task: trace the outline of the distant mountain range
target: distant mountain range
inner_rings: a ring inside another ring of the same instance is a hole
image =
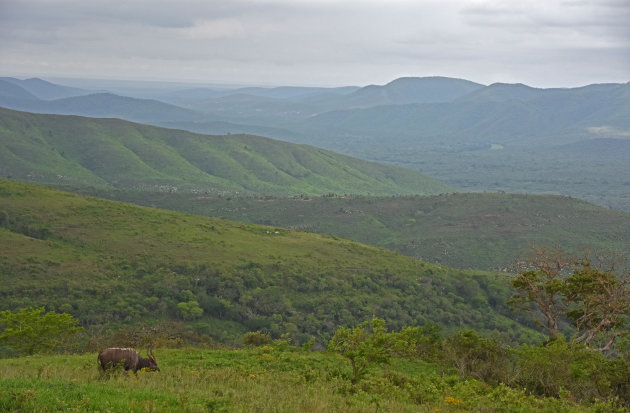
[[[275,88],[220,88],[188,87],[136,90],[134,98],[104,93],[58,98],[61,93],[86,93],[83,89],[60,87],[55,94],[43,90],[56,89],[50,83],[35,79],[23,80],[4,78],[0,82],[0,106],[29,112],[71,114],[94,117],[112,117],[209,134],[246,133],[312,145],[368,160],[393,164],[418,171],[467,190],[548,193],[575,196],[601,205],[630,210],[630,197],[627,190],[630,163],[621,161],[619,155],[630,136],[630,84],[598,84],[575,88],[539,89],[520,84],[494,84],[487,86],[464,80],[440,77],[416,78],[400,78],[381,86],[322,88],[279,87]]]
[[[0,103],[7,108],[42,113],[72,114],[95,117],[118,117],[128,120],[149,122],[206,120],[210,114],[212,120],[231,119],[267,121],[271,118],[277,121],[288,121],[312,116],[322,112],[387,105],[435,102],[449,102],[484,86],[467,80],[440,77],[422,78],[401,78],[382,86],[372,85],[360,88],[351,86],[334,88],[284,87],[267,88],[253,87],[230,89],[197,88],[149,93],[142,99],[120,96],[115,93],[96,92],[54,84],[40,79],[30,79],[22,80],[6,77],[0,79]],[[182,108],[156,104],[156,99]],[[44,104],[37,100],[55,100]],[[5,84],[11,84],[14,88],[10,91]],[[58,100],[69,97],[75,98],[71,100]]]
[[[365,161],[337,154],[321,149],[247,135],[209,136],[133,123],[117,119],[94,119],[85,117],[36,114],[0,109],[0,176],[78,188],[89,186],[104,188],[122,188],[146,191],[194,191],[201,194],[248,194],[286,196],[305,194],[314,195],[337,193],[384,195],[407,194],[430,194],[452,192],[454,188],[410,170]]]
[[[444,143],[452,145],[475,143],[526,146],[549,143],[554,144],[573,142],[593,135],[589,128],[605,125],[624,130],[630,129],[630,96],[630,84],[596,85],[571,90],[554,89],[550,90],[529,88],[522,85],[493,85],[473,91],[451,103],[421,103],[339,111],[333,111],[316,116],[302,124],[333,141],[344,135],[360,136],[366,139],[388,135],[390,140],[380,142],[387,146],[391,146],[391,138],[395,137],[399,142],[429,145]]]

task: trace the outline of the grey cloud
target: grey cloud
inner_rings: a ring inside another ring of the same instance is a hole
[[[0,60],[11,74],[44,75],[82,74],[96,78],[103,75],[133,78],[149,76],[173,80],[190,78],[237,83],[243,82],[313,84],[373,83],[390,80],[399,75],[455,75],[482,82],[511,81],[547,85],[552,81],[577,82],[620,80],[624,69],[628,72],[629,38],[626,1],[573,1],[545,0],[520,2],[494,0],[471,2],[463,0],[434,0],[421,2],[409,0],[209,0],[160,1],[142,0],[120,2],[100,0],[4,0],[0,5]],[[570,80],[564,76],[568,62],[580,64]],[[599,61],[589,64],[589,57],[597,54]]]

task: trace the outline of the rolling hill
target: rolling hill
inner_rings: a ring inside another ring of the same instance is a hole
[[[412,171],[355,159],[312,147],[287,143],[259,137],[243,135],[211,136],[132,123],[116,119],[95,119],[72,116],[40,115],[0,109],[0,176],[78,188],[88,186],[103,188],[124,188],[145,191],[191,191],[214,194],[320,195],[331,193],[341,193],[382,195],[405,194],[430,194],[452,192],[453,188]]]
[[[412,257],[457,268],[469,268],[491,270],[508,270],[530,252],[531,245],[558,246],[579,256],[586,249],[608,253],[615,252],[630,257],[630,213],[603,208],[572,198],[550,195],[486,194],[458,194],[431,196],[381,197],[353,197],[287,198],[283,199],[253,198],[200,197],[183,194],[142,194],[121,191],[104,193],[100,195],[133,203],[225,219],[290,228],[342,237],[368,244],[390,249]]]
[[[114,329],[126,324],[150,325],[162,321],[179,321],[198,333],[226,341],[239,339],[244,331],[264,329],[277,336],[289,331],[298,343],[309,337],[326,338],[340,325],[353,325],[374,315],[385,319],[392,328],[433,322],[441,324],[445,330],[472,328],[513,340],[530,341],[537,336],[509,317],[520,316],[507,310],[505,303],[511,292],[505,275],[456,270],[429,264],[386,250],[328,236],[183,214],[65,193],[31,184],[0,180],[0,302],[9,310],[31,305],[72,313],[85,327]]]

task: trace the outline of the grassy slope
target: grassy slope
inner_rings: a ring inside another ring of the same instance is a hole
[[[0,176],[51,184],[63,184],[78,187],[86,186],[128,188],[152,191],[197,191],[213,193],[261,193],[278,195],[348,193],[380,195],[389,194],[431,194],[449,192],[452,188],[413,171],[359,160],[307,146],[291,144],[247,135],[210,136],[137,124],[115,119],[92,119],[73,116],[39,115],[0,109]]]
[[[558,246],[579,253],[586,248],[604,251],[616,251],[630,256],[630,213],[606,209],[571,198],[547,195],[481,194],[459,194],[425,197],[390,197],[386,198],[354,197],[295,198],[291,199],[265,199],[226,197],[201,197],[182,194],[143,194],[118,192],[106,194],[113,198],[146,205],[232,220],[292,228],[344,237],[365,243],[395,250],[409,256],[458,268],[493,269],[504,269],[529,252],[531,244]]]
[[[327,236],[201,217],[84,197],[11,181],[0,181],[0,300],[5,308],[43,305],[75,314],[85,325],[117,325],[145,320],[176,320],[187,317],[178,307],[178,303],[196,300],[204,311],[203,317],[188,322],[195,331],[228,341],[250,329],[264,329],[277,335],[291,331],[298,341],[310,336],[325,337],[339,325],[355,324],[374,315],[386,319],[394,329],[404,325],[420,325],[430,321],[438,323],[448,330],[469,327],[488,332],[492,330],[508,339],[531,340],[531,334],[506,316],[513,317],[504,304],[510,293],[505,276],[476,272],[465,272],[432,265],[385,250]]]
[[[528,411],[567,412],[606,411],[611,405],[592,406],[575,404],[567,399],[537,398],[503,385],[490,387],[473,379],[462,380],[450,370],[441,375],[439,367],[419,360],[393,360],[390,366],[372,368],[360,385],[353,387],[348,383],[349,367],[340,357],[324,352],[311,353],[282,350],[275,345],[260,348],[239,350],[167,349],[156,350],[161,373],[139,372],[137,376],[99,373],[96,366],[96,354],[65,356],[41,356],[0,360],[0,411],[38,411],[185,412],[242,412],[246,411],[269,412],[445,412],[468,411],[499,412]]]

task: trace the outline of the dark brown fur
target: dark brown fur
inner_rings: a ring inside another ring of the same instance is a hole
[[[109,348],[102,351],[98,356],[98,360],[103,370],[113,367],[124,361],[124,367],[125,371],[132,370],[135,374],[138,369],[146,368],[150,370],[160,370],[153,354],[150,354],[146,359],[141,357],[134,349],[128,348]]]

